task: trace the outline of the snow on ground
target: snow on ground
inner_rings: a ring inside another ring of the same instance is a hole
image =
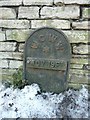
[[[83,88],[78,91],[76,91],[72,89],[70,89],[67,91],[59,94],[47,93],[40,93],[40,89],[38,85],[37,84],[34,84],[26,86],[24,88],[20,90],[21,89],[13,89],[13,87],[9,88],[6,88],[2,85],[0,88],[0,119],[5,118],[61,118],[65,117],[70,118],[88,118],[88,113],[90,109],[88,106],[88,90],[83,86],[81,87]]]

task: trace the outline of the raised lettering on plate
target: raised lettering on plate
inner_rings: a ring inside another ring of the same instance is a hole
[[[59,41],[56,45],[56,50],[60,50],[63,51],[64,49],[63,45],[61,41]]]
[[[58,37],[52,34],[47,35],[49,36],[49,41],[51,42],[55,42],[57,38]]]
[[[31,45],[31,48],[36,49],[38,48],[38,43],[37,42],[33,42]]]
[[[45,59],[37,58],[39,59],[35,58],[32,58],[28,57],[27,60],[27,67],[30,68],[38,68],[47,69],[60,70],[65,70],[66,69],[66,65],[68,65],[63,61],[52,59]]]
[[[41,42],[45,41],[45,36],[44,35],[40,35],[39,37],[40,41],[43,41]]]
[[[49,48],[50,47],[46,46],[44,47],[43,48],[43,52],[48,53],[49,52]]]

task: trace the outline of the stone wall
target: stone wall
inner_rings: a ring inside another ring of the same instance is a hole
[[[72,86],[77,87],[81,85],[82,84],[89,84],[90,72],[89,56],[90,54],[89,50],[90,48],[89,36],[90,24],[90,0],[0,0],[0,60],[0,69],[1,67],[0,74],[0,79],[2,75],[2,80],[10,80],[12,79],[12,75],[19,67],[23,65],[23,53],[25,41],[27,39],[31,32],[38,28],[46,26],[53,27],[59,29],[60,29],[65,33],[69,40],[71,45],[72,51],[72,57],[70,67],[69,84]]]

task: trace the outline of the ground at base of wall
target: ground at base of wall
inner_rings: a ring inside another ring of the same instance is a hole
[[[47,93],[41,93],[39,86],[37,84],[34,84],[26,86],[24,88],[20,90],[21,89],[14,89],[13,87],[7,88],[6,88],[2,85],[0,88],[0,120],[3,118],[89,118],[88,113],[90,112],[90,108],[88,102],[89,104],[88,98],[90,94],[88,94],[88,90],[83,85],[82,88],[80,90],[76,90],[70,89],[67,91],[59,94]]]

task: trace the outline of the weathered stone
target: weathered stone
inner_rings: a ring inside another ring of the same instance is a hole
[[[82,10],[82,17],[85,18],[90,18],[90,8],[85,8],[85,6]]]
[[[68,4],[90,4],[90,0],[54,0],[54,2],[57,6],[59,3]]]
[[[76,55],[72,54],[72,58],[88,58],[90,56],[88,55]]]
[[[4,31],[0,31],[0,41],[5,41],[5,32]]]
[[[73,69],[70,69],[70,72],[69,72],[72,76],[74,74],[87,76],[90,75],[90,71],[86,70]]]
[[[28,29],[26,30],[6,30],[6,36],[7,40],[14,40],[20,42],[22,42],[26,40],[29,36],[29,34],[34,30],[29,29],[31,30]]]
[[[16,48],[17,43],[15,42],[0,42],[0,51],[15,51],[17,47]]]
[[[31,34],[31,35],[28,39],[25,44],[24,59],[24,78],[26,81],[27,79],[29,84],[35,83],[39,84],[41,88],[43,91],[56,92],[58,93],[65,90],[67,86],[67,76],[69,67],[69,63],[71,56],[70,45],[66,37],[62,32],[58,31],[57,30],[53,28],[49,28],[45,27],[46,28],[41,28]],[[48,82],[48,86],[47,84]]]
[[[70,64],[70,68],[78,69],[82,69],[83,68],[83,64]]]
[[[90,63],[90,59],[86,58],[72,58],[71,61],[71,63],[78,64],[88,64],[89,61]]]
[[[9,68],[18,68],[23,65],[23,61],[10,60],[9,63]]]
[[[73,53],[84,54],[90,54],[89,49],[90,51],[90,45],[82,45],[76,46],[77,45],[73,46]]]
[[[83,75],[79,75],[73,74],[71,76],[70,74],[70,79],[69,83],[80,84],[88,84],[88,76]]]
[[[6,60],[0,60],[0,68],[8,68],[8,61]]]
[[[5,83],[6,87],[7,86],[11,84],[14,85],[14,83],[12,82],[19,80],[21,80],[22,74],[22,70],[20,69],[15,68],[17,69],[11,69],[13,68],[9,69],[11,68],[5,69],[6,68],[2,69],[2,72],[4,73],[0,73],[2,76],[2,83]],[[9,81],[10,84],[8,84]],[[20,66],[20,68],[21,68],[21,67]]]
[[[24,5],[52,5],[53,4],[53,0],[23,0]]]
[[[79,6],[74,6],[76,5],[71,6],[67,5],[69,6],[63,6],[59,7],[61,6],[57,7],[43,7],[41,10],[41,18],[64,18],[65,19],[66,18],[71,19],[69,18],[77,19],[80,15],[80,11]]]
[[[7,28],[21,28],[19,29],[26,28],[30,28],[29,21],[27,20],[0,20],[0,27]]]
[[[18,52],[0,52],[0,58],[3,59],[8,59],[6,58],[11,59],[22,60],[23,58],[23,54]]]
[[[81,89],[83,84],[77,84],[69,83],[69,88],[71,89],[80,90]],[[85,85],[86,85],[86,84],[85,83]],[[87,87],[88,89],[88,86]]]
[[[84,64],[83,67],[84,70],[89,70],[90,72],[90,63],[86,64]]]
[[[5,75],[10,75],[14,74],[17,70],[15,69],[2,69],[2,74]]]
[[[75,30],[71,31],[64,31],[63,29],[63,31],[66,35],[72,44],[73,43],[77,43],[81,42],[86,43],[88,42],[88,33],[89,35],[88,31],[82,31],[84,30],[80,31]],[[6,32],[6,36],[7,40],[15,40],[21,42],[19,41],[24,41],[28,38],[30,33],[32,33],[33,30],[7,30]]]
[[[75,29],[90,29],[90,21],[82,21],[80,22],[74,22],[72,23],[72,27]]]
[[[16,18],[16,13],[14,9],[10,8],[0,8],[0,19],[11,19]]]
[[[39,7],[19,7],[19,11],[18,18],[25,18],[32,19],[39,18]]]
[[[20,44],[19,45],[19,51],[22,52],[24,51],[24,45],[26,45],[22,43]]]
[[[12,79],[13,81],[12,75],[8,75],[4,74],[4,76],[2,73],[2,83],[7,83],[7,82],[11,83]]]
[[[3,70],[2,68],[2,72],[0,72],[1,77],[2,75],[2,79],[1,79],[3,84],[3,82],[7,83],[5,82],[12,82],[10,81],[14,82],[12,81],[13,79],[12,75],[16,72],[16,69],[8,69],[4,68]]]
[[[31,28],[35,28],[46,27],[46,26],[50,27],[59,28],[66,29],[70,29],[70,22],[67,20],[32,20],[31,23]]]
[[[0,86],[2,83],[2,68],[0,68]]]
[[[78,43],[82,42],[83,43],[88,43],[88,34],[90,34],[89,31],[80,30],[82,31],[80,31],[76,30],[73,30],[69,31],[63,31],[66,35],[70,41],[70,43]]]
[[[0,6],[17,6],[22,4],[22,0],[0,0]]]

